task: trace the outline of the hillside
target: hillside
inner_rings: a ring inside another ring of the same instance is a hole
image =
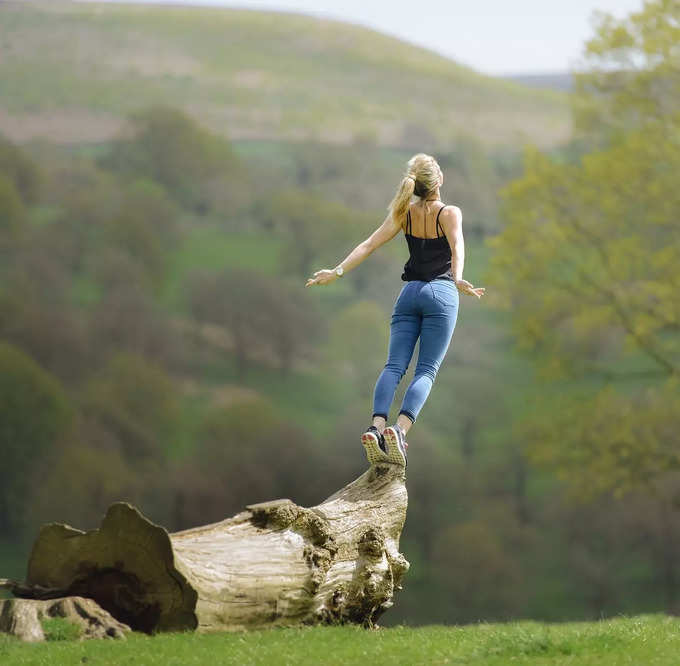
[[[41,136],[60,143],[107,140],[118,132],[125,114],[153,103],[165,103],[181,107],[206,126],[233,139],[314,140],[343,143],[369,139],[390,147],[449,146],[460,134],[473,136],[489,146],[516,146],[527,140],[546,148],[568,139],[570,123],[566,97],[559,92],[529,88],[507,80],[482,75],[431,51],[356,25],[295,14],[218,8],[49,2],[4,2],[0,10],[0,131],[18,142]]]
[[[549,89],[566,92],[570,92],[573,88],[574,83],[572,74],[568,72],[557,72],[553,73],[546,73],[530,74],[532,73],[508,75],[504,78],[526,86],[537,88]]]

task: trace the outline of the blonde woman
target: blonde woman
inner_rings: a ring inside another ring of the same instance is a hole
[[[395,302],[391,320],[388,358],[374,389],[372,424],[361,437],[369,462],[392,462],[406,466],[406,434],[414,423],[429,394],[442,361],[448,349],[456,323],[460,292],[479,298],[485,293],[484,287],[476,287],[462,278],[464,259],[464,245],[461,210],[456,206],[443,204],[440,199],[440,188],[443,184],[443,173],[434,157],[419,152],[408,161],[406,172],[388,208],[389,212],[382,225],[360,244],[335,268],[316,271],[307,281],[306,286],[330,284],[358,265],[377,249],[403,231],[410,253],[401,277],[405,282]],[[396,389],[410,362],[416,342],[420,337],[420,350],[414,376],[406,392],[395,425],[385,427]]]

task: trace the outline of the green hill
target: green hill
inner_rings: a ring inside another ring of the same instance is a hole
[[[527,140],[546,148],[566,140],[571,130],[566,96],[558,92],[533,89],[502,79],[482,75],[431,51],[363,27],[304,15],[222,8],[47,2],[2,2],[0,10],[0,131],[18,142],[41,136],[60,143],[106,140],[119,131],[125,114],[156,102],[181,107],[205,125],[234,139],[312,140],[345,143],[363,139],[398,147],[449,146],[461,134],[475,137],[488,146],[517,145]]]

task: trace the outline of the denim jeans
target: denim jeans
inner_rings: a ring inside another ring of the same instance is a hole
[[[449,346],[456,323],[459,301],[458,289],[452,280],[436,279],[429,282],[421,281],[410,281],[405,284],[395,302],[391,320],[389,347],[387,361],[377,381],[374,392],[373,415],[387,418],[396,389],[411,360],[416,342],[420,338],[419,354],[414,376],[406,392],[399,412],[415,422],[428,396],[440,366]]]

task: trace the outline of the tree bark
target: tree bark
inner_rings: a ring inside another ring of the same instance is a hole
[[[19,599],[0,600],[0,631],[11,634],[26,642],[38,642],[46,639],[41,620],[51,618],[63,618],[79,627],[83,638],[125,638],[125,633],[129,632],[130,628],[117,620],[91,600],[78,597],[68,597],[49,600]]]
[[[86,533],[60,523],[43,526],[31,553],[26,584],[10,586],[15,596],[40,598],[75,595],[93,599],[116,619],[139,631],[226,630],[282,625],[353,622],[369,627],[393,604],[393,596],[410,564],[399,551],[399,539],[406,515],[405,468],[381,462],[315,507],[303,508],[286,498],[247,506],[245,511],[221,522],[171,534],[144,517],[136,508],[123,502],[111,505],[99,528]]]

